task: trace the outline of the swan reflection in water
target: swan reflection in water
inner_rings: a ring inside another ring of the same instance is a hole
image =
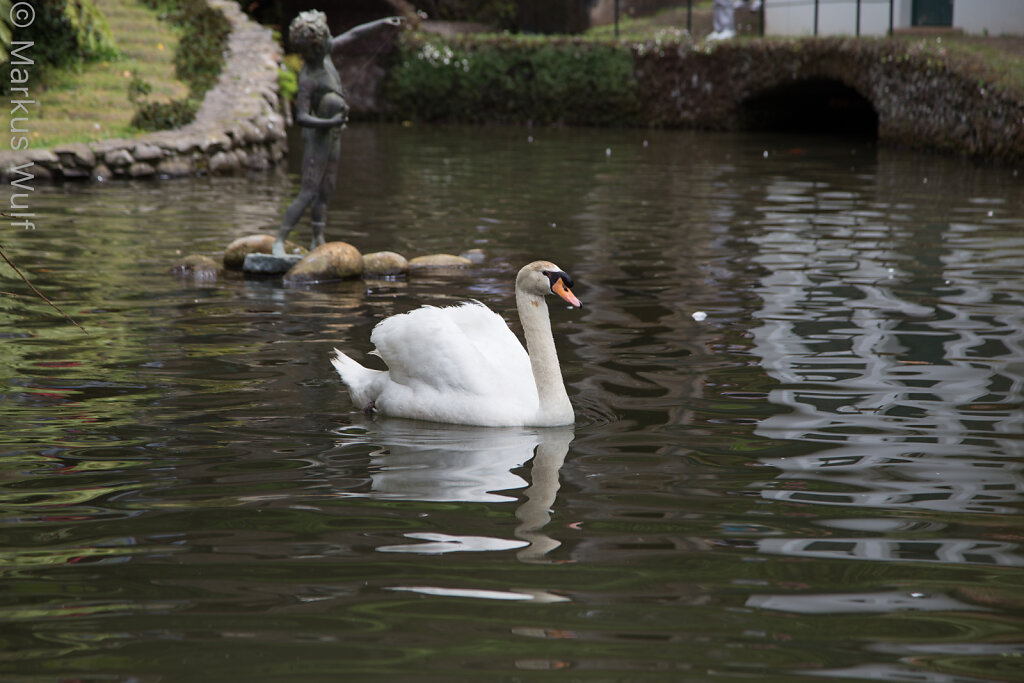
[[[507,503],[520,500],[506,492],[526,488],[515,513],[518,522],[514,539],[421,532],[405,533],[410,543],[377,547],[377,551],[431,554],[465,551],[517,550],[517,557],[524,562],[544,561],[544,556],[561,544],[544,533],[559,487],[559,471],[574,435],[573,427],[529,428],[486,428],[451,425],[432,425],[397,419],[389,419],[367,424],[366,442],[381,447],[370,462],[370,491],[354,495],[381,499],[435,502]],[[531,460],[529,482],[513,472]]]

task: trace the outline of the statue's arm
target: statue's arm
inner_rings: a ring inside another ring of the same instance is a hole
[[[312,97],[315,84],[313,79],[304,79],[300,77],[296,96],[295,121],[300,126],[312,128],[330,128],[344,125],[347,120],[347,107],[336,115],[328,119],[320,118],[312,110]]]
[[[394,28],[400,27],[403,21],[402,17],[393,16],[362,24],[355,27],[344,33],[337,36],[332,39],[332,50],[336,50],[362,38],[381,29],[389,27]]]

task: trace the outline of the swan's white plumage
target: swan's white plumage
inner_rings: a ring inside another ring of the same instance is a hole
[[[441,422],[490,426],[536,426],[570,424],[573,418],[554,350],[543,295],[550,292],[548,272],[561,273],[553,263],[537,262],[523,269],[530,276],[517,278],[517,302],[529,345],[539,347],[547,363],[536,374],[529,354],[501,317],[476,301],[443,308],[428,306],[382,320],[370,334],[375,352],[388,365],[388,371],[369,370],[336,349],[332,363],[349,389],[353,402],[363,410],[374,409],[386,415]],[[549,405],[543,405],[538,383],[545,387],[556,385],[547,391]],[[543,316],[543,323],[529,323]]]
[[[532,381],[530,362],[526,351],[501,317],[478,302],[468,302],[457,306],[443,308],[425,307],[386,319],[375,327],[371,339],[379,354],[387,362],[392,381],[402,384],[422,383],[438,391],[457,390],[480,396],[512,392],[518,396],[532,392],[536,401],[536,389]]]

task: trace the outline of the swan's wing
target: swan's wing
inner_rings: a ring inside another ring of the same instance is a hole
[[[536,392],[528,357],[524,349],[500,317],[482,305],[475,302],[448,308],[425,307],[386,319],[374,328],[371,339],[381,357],[388,365],[391,379],[396,383],[406,385],[424,384],[440,392],[468,393],[483,396],[499,394],[518,396]]]
[[[473,301],[458,306],[445,309],[453,321],[482,356],[488,359],[496,375],[505,387],[504,391],[520,389],[523,384],[536,391],[529,357],[521,342],[509,328],[506,322],[502,317],[479,302]]]

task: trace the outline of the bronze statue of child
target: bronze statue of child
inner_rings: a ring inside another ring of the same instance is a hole
[[[289,29],[289,43],[305,60],[299,76],[295,120],[303,129],[304,147],[300,193],[285,212],[277,238],[273,245],[273,256],[285,257],[284,242],[307,207],[311,207],[312,236],[311,249],[323,244],[327,205],[336,182],[340,153],[340,133],[347,121],[349,108],[345,100],[341,80],[331,58],[333,51],[386,27],[399,27],[402,21],[401,17],[389,17],[357,26],[332,39],[324,12],[312,10],[300,13],[292,22]]]

